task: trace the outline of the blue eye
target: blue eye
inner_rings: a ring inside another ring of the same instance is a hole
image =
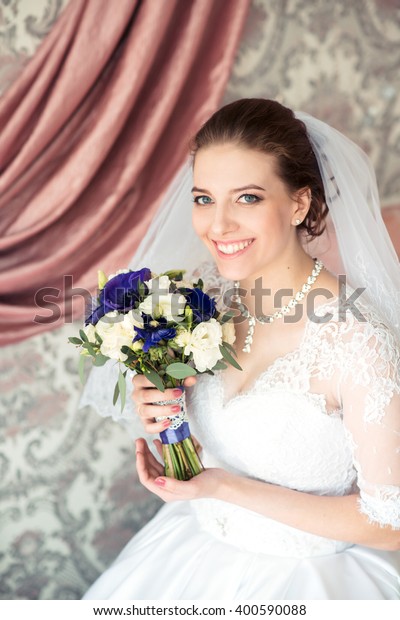
[[[245,198],[244,202],[241,204],[253,204],[260,201],[260,199],[258,196],[251,194],[243,194],[238,198],[239,202],[241,198]],[[249,199],[251,200],[246,200]]]
[[[207,196],[203,195],[198,196],[194,197],[193,198],[193,202],[201,206],[205,206],[211,204],[212,202],[211,198]]]

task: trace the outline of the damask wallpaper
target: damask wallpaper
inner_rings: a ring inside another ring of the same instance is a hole
[[[155,511],[158,504],[138,482],[134,469],[134,451],[132,441],[117,424],[99,417],[88,409],[78,412],[77,407],[81,386],[77,373],[77,353],[67,338],[77,332],[78,325],[68,325],[59,330],[1,350],[0,375],[1,408],[0,483],[0,598],[79,599],[84,590],[113,559],[126,542]]]
[[[400,137],[400,0],[271,0],[253,0],[252,7],[234,68],[223,103],[242,97],[265,97],[276,99],[294,109],[302,110],[326,121],[356,141],[371,157],[375,167],[383,204],[398,204],[400,200],[400,177],[399,173]]]
[[[58,599],[79,598],[88,586],[112,560],[130,537],[149,519],[160,504],[138,484],[135,472],[132,442],[124,430],[110,420],[100,418],[88,408],[78,412],[77,405],[81,388],[77,374],[76,353],[66,339],[77,330],[77,325],[67,325],[60,329],[0,350],[0,599]],[[400,1],[394,0],[253,0],[243,37],[223,103],[242,97],[261,96],[275,98],[292,107],[310,112],[344,131],[370,153],[376,167],[381,196],[386,204],[400,203],[400,177],[398,170],[400,141]],[[0,0],[0,92],[4,91],[21,70],[60,14],[67,0]]]
[[[4,92],[21,71],[41,41],[51,29],[68,0],[0,0],[0,94]]]

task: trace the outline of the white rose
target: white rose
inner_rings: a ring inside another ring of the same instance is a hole
[[[144,301],[139,304],[138,309],[139,311],[149,315],[152,315],[153,309],[153,302],[152,295],[148,295],[144,300]]]
[[[193,360],[196,368],[199,372],[203,372],[208,369],[212,369],[222,356],[218,346],[222,344],[222,329],[220,324],[214,319],[210,319],[209,321],[201,323],[195,327],[191,334],[190,342],[186,346],[184,352],[187,355],[193,353]]]
[[[236,339],[235,331],[235,327],[233,323],[234,322],[227,322],[222,325],[222,337],[223,341],[228,343],[229,344],[233,345]]]
[[[218,361],[223,357],[218,347],[203,351],[195,349],[193,351],[193,359],[195,367],[200,373],[213,368]]]
[[[177,294],[168,294],[170,295],[160,296],[159,304],[161,315],[165,317],[169,321],[179,321],[178,316],[184,314],[185,307],[186,303],[186,299],[183,295]]]
[[[143,320],[140,313],[139,309],[135,310],[130,310],[127,314],[126,312],[125,319],[124,319],[127,323],[129,322],[132,327],[136,327],[143,328]]]
[[[93,324],[87,324],[89,325],[85,326],[83,330],[87,337],[89,342],[94,344],[95,342],[96,344],[96,330]]]
[[[152,316],[156,318],[163,316],[169,321],[178,321],[179,315],[183,315],[186,302],[186,298],[182,295],[170,293],[166,295],[160,295],[158,293],[148,296],[139,306],[139,310],[144,313]]]
[[[155,277],[147,281],[145,281],[145,283],[150,291],[152,291],[153,283],[157,281],[158,281],[158,284],[155,290],[164,293],[168,293],[169,291],[169,287],[171,282],[169,278],[170,277],[163,275],[165,276],[161,276]]]
[[[100,351],[104,355],[122,362],[126,360],[127,356],[121,352],[121,347],[126,346],[131,347],[134,333],[131,313],[122,316],[123,318],[115,311],[108,313],[97,322],[96,329],[103,341],[100,347]]]
[[[92,344],[97,344],[96,336],[96,332],[95,328],[93,324],[89,324],[83,328],[83,330],[86,335],[88,339],[88,342]],[[80,355],[86,356],[90,356],[90,354],[87,350],[86,348],[82,348],[80,352]]]
[[[191,342],[191,334],[188,330],[184,329],[182,329],[174,339],[176,343],[179,347],[186,348]]]

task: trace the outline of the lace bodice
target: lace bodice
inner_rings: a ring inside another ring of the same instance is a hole
[[[197,385],[186,395],[192,431],[204,448],[203,460],[206,466],[218,466],[248,476],[301,491],[323,495],[342,495],[360,491],[359,509],[373,522],[400,529],[400,347],[394,336],[380,319],[375,310],[358,299],[355,304],[365,320],[361,321],[349,311],[344,314],[338,297],[316,307],[315,316],[323,318],[330,312],[327,322],[307,321],[301,343],[296,349],[277,359],[262,372],[248,391],[225,400],[222,372],[198,377]],[[214,500],[195,500],[194,508],[203,526],[228,540],[241,541],[246,548],[260,550],[263,540],[270,553],[297,555],[321,554],[339,550],[346,544],[303,533],[238,507]],[[207,285],[206,290],[221,288],[220,305],[223,291],[232,284],[222,279],[212,264],[201,265],[199,272]],[[336,393],[338,408],[328,410],[326,394]]]

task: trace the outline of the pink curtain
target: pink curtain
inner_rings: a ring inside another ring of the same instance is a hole
[[[97,268],[109,271],[125,265],[135,250],[150,222],[169,182],[187,155],[189,138],[218,106],[224,90],[251,1],[199,0],[70,0],[62,16],[21,75],[0,101],[0,344],[8,344],[70,321],[82,313],[83,303],[78,288],[95,291]]]

